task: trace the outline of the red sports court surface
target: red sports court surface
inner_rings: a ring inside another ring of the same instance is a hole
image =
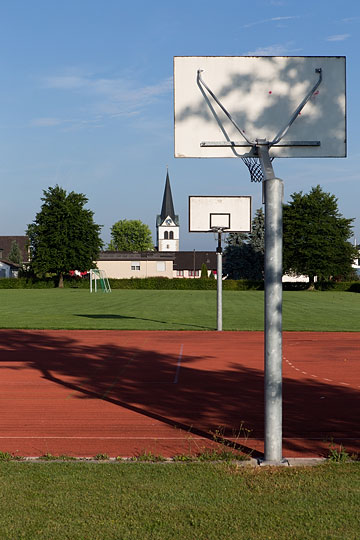
[[[123,457],[148,452],[170,456],[180,453],[195,453],[211,443],[213,433],[219,430],[224,437],[241,443],[256,456],[263,451],[263,334],[259,332],[184,332],[0,330],[1,406],[0,429],[0,450],[24,456],[57,455],[93,456],[99,453]],[[284,399],[283,444],[283,457],[326,455],[331,440],[343,444],[348,451],[360,453],[359,397],[360,387],[360,333],[320,333],[290,332],[283,335],[283,395]],[[245,440],[243,427],[250,431]]]

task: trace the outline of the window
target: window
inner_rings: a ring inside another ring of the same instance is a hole
[[[169,235],[169,239],[174,239],[174,232],[172,231],[170,231]]]
[[[189,277],[199,277],[199,270],[194,270],[196,271],[190,270],[188,272]]]
[[[134,271],[140,271],[140,262],[131,262],[131,270]]]
[[[166,268],[165,267],[165,262],[157,262],[157,271],[160,272],[164,272]]]
[[[179,277],[184,277],[184,270],[177,270],[176,272],[176,276]]]
[[[168,231],[165,231],[164,234],[164,239],[168,239],[169,238]]]

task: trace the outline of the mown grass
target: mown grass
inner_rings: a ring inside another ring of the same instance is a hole
[[[0,328],[78,329],[171,330],[216,330],[216,291],[116,290],[109,294],[102,293],[92,294],[85,290],[76,289],[12,290],[2,289],[0,293],[1,311]],[[283,329],[295,331],[360,331],[360,294],[345,292],[298,291],[294,292],[285,291],[283,295]],[[223,330],[263,330],[263,315],[264,293],[260,291],[223,291]]]
[[[0,536],[2,540],[85,540],[177,540],[254,540],[359,539],[360,463],[336,465],[328,464],[312,468],[245,468],[227,464],[157,464],[15,463],[0,464]]]

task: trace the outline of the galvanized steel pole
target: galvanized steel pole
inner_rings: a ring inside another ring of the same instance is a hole
[[[269,156],[268,147],[259,145],[258,152],[264,175],[265,225],[265,342],[264,361],[265,379],[264,383],[265,405],[265,412],[264,463],[270,463],[279,464],[283,462],[282,457],[282,220],[283,182],[275,177]]]
[[[217,331],[222,331],[222,258],[221,235],[221,230],[218,230],[218,244],[216,252],[217,254]]]

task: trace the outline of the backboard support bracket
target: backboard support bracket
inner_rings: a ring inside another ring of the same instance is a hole
[[[205,141],[200,143],[200,147],[256,147],[257,145],[256,140],[255,143],[250,145],[249,143],[237,141]],[[320,146],[322,142],[318,141],[281,141],[275,145],[281,147],[304,146]]]
[[[204,81],[201,74],[205,70],[199,69],[197,71],[197,83],[204,96],[205,94],[205,89],[224,113],[236,129],[242,136],[245,140],[247,144],[237,144],[232,141],[227,141],[220,145],[216,143],[200,143],[200,147],[212,146],[210,147],[221,146],[227,146],[231,147],[242,146],[249,146],[253,148],[257,147],[257,140],[251,141],[247,136],[242,128],[238,125],[224,106],[214,93]],[[273,140],[268,142],[269,147],[279,145],[280,142],[286,134],[307,103],[316,91],[322,81],[322,68],[316,68],[314,72],[318,74],[318,79],[312,88],[308,92],[304,98],[295,110],[287,123],[278,133]],[[292,141],[292,146],[320,146],[320,141],[302,141],[297,145],[295,141]],[[214,111],[208,102],[211,112],[215,115]],[[290,144],[280,145],[283,146],[290,146]]]

